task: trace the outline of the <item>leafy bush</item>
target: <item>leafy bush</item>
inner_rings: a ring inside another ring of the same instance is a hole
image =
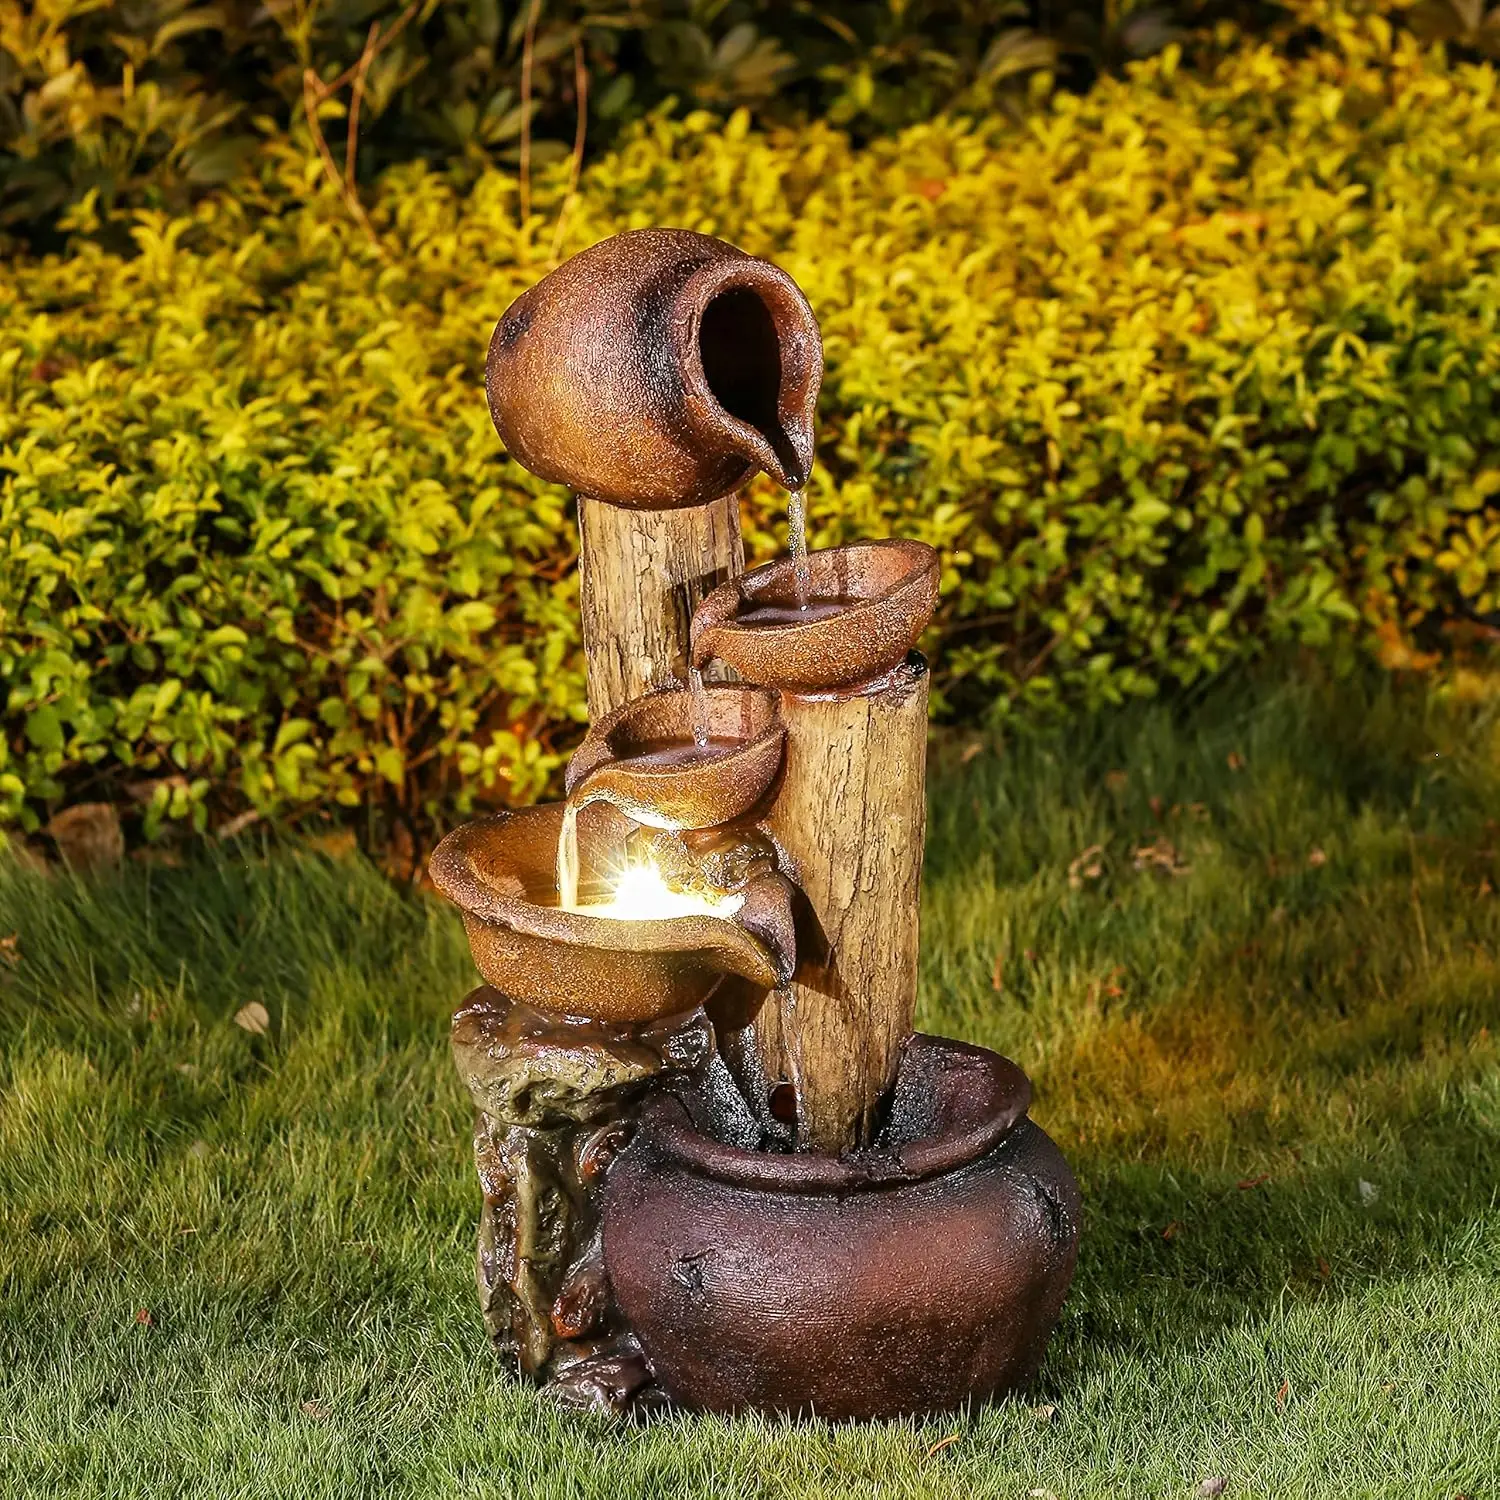
[[[581,78],[586,142],[597,153],[626,125],[670,96],[724,113],[747,106],[764,122],[783,123],[814,113],[857,132],[889,131],[942,110],[985,110],[1045,87],[1053,69],[1081,85],[1099,69],[1156,51],[1207,15],[1273,13],[1269,0],[1080,0],[1056,15],[1040,0],[839,0],[789,5],[782,0],[260,0],[134,0],[126,6],[91,0],[0,0],[0,224],[43,244],[62,213],[89,196],[103,227],[138,205],[175,211],[248,168],[266,136],[291,132],[308,141],[306,78],[334,87],[317,105],[318,126],[342,162],[358,95],[355,166],[366,181],[392,162],[423,157],[449,170],[521,163],[524,121],[531,125],[526,155],[539,162],[567,156],[575,141]]]
[[[984,106],[996,84],[1053,63],[1055,50],[1025,26],[1026,0],[930,0],[788,6],[775,0],[278,0],[194,4],[192,0],[138,0],[123,6],[92,0],[0,0],[0,222],[37,239],[67,207],[89,197],[106,224],[114,211],[143,205],[181,212],[196,196],[246,169],[267,135],[294,131],[307,140],[306,78],[340,85],[318,104],[319,124],[342,161],[357,82],[359,164],[368,178],[393,161],[425,157],[446,167],[520,163],[524,121],[532,128],[526,154],[538,163],[567,155],[575,137],[581,75],[589,139],[601,146],[624,124],[673,94],[713,108],[832,109],[840,123],[891,126],[957,101]]]
[[[743,118],[651,118],[589,173],[566,224],[566,249],[651,222],[695,227],[776,257],[806,288],[826,330],[828,370],[811,504],[815,542],[905,532],[943,549],[945,592],[933,642],[943,712],[1030,711],[1192,682],[1272,642],[1373,641],[1389,661],[1413,661],[1437,621],[1500,609],[1500,96],[1492,67],[1451,65],[1380,20],[1326,12],[1322,44],[1294,57],[1264,46],[1229,48],[1209,77],[1184,73],[1174,50],[1081,98],[1064,95],[1025,128],[944,118],[858,152],[831,126],[757,135]],[[0,284],[0,674],[5,682],[3,815],[29,826],[62,801],[135,795],[148,814],[217,823],[236,814],[388,800],[413,816],[448,816],[479,798],[525,800],[552,776],[584,713],[568,499],[505,461],[483,408],[480,364],[489,327],[513,296],[543,272],[567,173],[542,173],[534,218],[518,221],[516,181],[492,171],[467,188],[419,163],[388,171],[368,205],[373,241],[303,156],[279,146],[238,196],[204,202],[188,216],[138,215],[132,257],[84,242],[71,257],[16,262]],[[760,556],[784,538],[784,499],[761,480],[746,494],[746,534]]]

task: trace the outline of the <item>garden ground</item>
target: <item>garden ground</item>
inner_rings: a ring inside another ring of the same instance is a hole
[[[920,1023],[1014,1055],[1036,1081],[1036,1114],[1076,1166],[1088,1213],[1077,1279],[1041,1379],[1018,1399],[938,1421],[853,1427],[675,1418],[636,1432],[553,1411],[505,1373],[483,1341],[469,1270],[478,1194],[468,1158],[468,1110],[445,1050],[445,1016],[473,981],[457,919],[435,901],[403,894],[365,862],[249,843],[182,868],[140,867],[94,883],[9,869],[0,888],[0,1494],[7,1496],[482,1496],[489,1500],[667,1497],[1182,1495],[1305,1495],[1478,1496],[1500,1492],[1500,1066],[1500,714],[1383,682],[1338,682],[1307,666],[1222,686],[1192,704],[1129,709],[1056,737],[943,739],[934,755]],[[263,1033],[234,1022],[256,1001],[270,1018]]]

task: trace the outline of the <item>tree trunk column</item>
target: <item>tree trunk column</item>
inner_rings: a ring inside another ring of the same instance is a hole
[[[894,1078],[900,1050],[913,1028],[917,976],[919,893],[925,823],[925,773],[929,676],[925,662],[915,656],[876,691],[855,697],[782,695],[787,744],[784,777],[766,825],[794,865],[791,874],[807,898],[798,919],[799,964],[794,981],[784,992],[769,995],[755,1020],[756,1041],[769,1080],[794,1082],[798,1095],[797,1147],[835,1153],[873,1141],[879,1107]]]
[[[687,678],[691,616],[698,604],[715,586],[743,572],[744,558],[736,494],[704,505],[661,511],[622,508],[581,494],[578,498],[582,630],[587,662],[587,694],[590,717],[593,722],[630,700]],[[710,680],[726,680],[731,674],[717,668],[705,674]]]

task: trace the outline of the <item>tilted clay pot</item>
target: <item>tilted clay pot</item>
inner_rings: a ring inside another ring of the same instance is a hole
[[[947,1409],[1012,1388],[1036,1370],[1073,1274],[1081,1212],[1076,1184],[1055,1144],[1026,1117],[1031,1085],[1014,1063],[984,1049],[918,1034],[903,1053],[888,1124],[877,1148],[840,1157],[740,1149],[712,1137],[690,1098],[658,1097],[647,1105],[634,1141],[614,1164],[604,1194],[603,1239],[608,1281],[665,1394],[688,1407],[726,1412],[754,1409],[817,1414],[827,1418],[877,1418]]]
[[[651,229],[626,232],[592,246],[566,262],[517,299],[498,322],[489,347],[485,383],[493,421],[510,455],[539,476],[616,505],[660,510],[705,503],[734,492],[761,468],[789,489],[802,488],[813,465],[813,413],[822,376],[822,339],[807,300],[785,271],[714,238],[686,230]]]

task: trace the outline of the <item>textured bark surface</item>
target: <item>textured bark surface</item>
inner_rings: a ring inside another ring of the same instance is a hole
[[[924,834],[928,680],[926,664],[915,656],[877,690],[860,696],[782,697],[788,747],[782,784],[765,825],[791,861],[791,875],[806,897],[797,914],[798,966],[793,984],[768,996],[755,1021],[756,1040],[769,1082],[791,1081],[798,1096],[797,1147],[835,1153],[874,1141],[880,1104],[894,1078],[900,1050],[913,1028],[917,969],[919,888]]]
[[[711,1050],[710,1026],[701,1012],[659,1026],[624,1029],[548,1016],[485,985],[468,996],[453,1018],[452,1045],[456,1067],[476,1106],[475,1155],[484,1198],[475,1270],[486,1327],[497,1346],[515,1355],[523,1371],[544,1379],[572,1371],[557,1393],[567,1400],[607,1406],[614,1391],[623,1405],[636,1398],[644,1378],[634,1381],[628,1335],[610,1297],[599,1239],[599,1200],[608,1166],[629,1137],[641,1093],[662,1078],[681,1078],[702,1067]]]
[[[732,495],[705,505],[670,511],[642,511],[623,508],[585,496],[579,496],[581,609],[588,682],[588,705],[592,722],[642,694],[686,680],[689,663],[689,631],[693,610],[714,587],[744,571],[737,496]],[[705,675],[709,681],[732,681],[733,673],[715,665]]]

